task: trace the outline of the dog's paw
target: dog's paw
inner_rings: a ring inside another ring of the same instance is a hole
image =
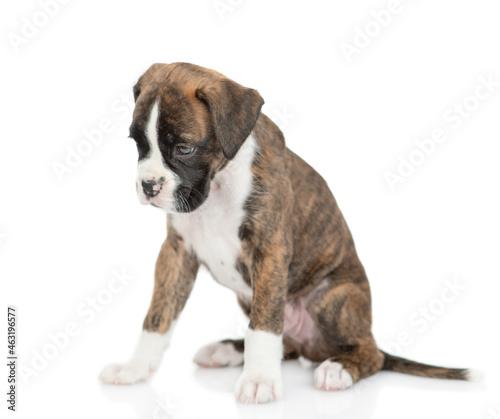
[[[218,342],[204,346],[197,352],[193,360],[197,365],[204,367],[214,367],[235,366],[243,364],[243,353],[237,351],[232,343],[222,342]]]
[[[236,384],[235,393],[237,401],[247,404],[252,403],[265,403],[273,401],[281,400],[283,391],[282,380],[280,375],[272,376],[267,377],[267,376],[254,377],[244,371]]]
[[[352,376],[340,363],[326,360],[318,366],[314,372],[314,384],[317,389],[334,391],[347,389],[353,385],[353,380]]]
[[[128,363],[126,364],[111,364],[105,367],[99,375],[99,379],[103,382],[109,384],[127,385],[132,384],[146,380],[156,369],[144,363]]]

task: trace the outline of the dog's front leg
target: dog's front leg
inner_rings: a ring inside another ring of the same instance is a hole
[[[181,238],[170,231],[161,249],[157,261],[155,272],[155,283],[153,295],[150,307],[143,324],[143,331],[132,358],[128,363],[108,365],[101,373],[100,379],[105,382],[113,384],[131,384],[146,379],[159,367],[164,351],[169,345],[170,341],[177,318],[184,307],[194,283],[198,267],[196,257],[187,251]]]
[[[254,257],[253,298],[249,327],[244,340],[244,369],[236,385],[236,399],[243,403],[263,403],[281,399],[282,392],[281,362],[283,355],[283,336],[284,308],[286,295],[287,267],[288,259],[286,253],[286,247],[279,245],[272,245],[266,249],[264,254],[260,249]]]

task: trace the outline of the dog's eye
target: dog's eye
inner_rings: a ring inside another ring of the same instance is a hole
[[[191,154],[195,151],[195,147],[183,144],[180,144],[176,146],[178,153],[182,155],[187,155]]]

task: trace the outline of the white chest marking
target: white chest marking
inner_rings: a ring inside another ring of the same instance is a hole
[[[222,170],[212,180],[210,193],[205,202],[195,211],[185,214],[172,213],[172,224],[182,237],[188,248],[194,251],[197,256],[209,269],[216,281],[229,288],[240,295],[251,297],[252,291],[236,268],[237,259],[241,251],[241,244],[238,233],[245,215],[243,207],[251,191],[252,183],[251,165],[254,158],[257,146],[252,134],[247,139],[233,160]]]

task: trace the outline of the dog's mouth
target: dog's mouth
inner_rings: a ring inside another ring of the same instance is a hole
[[[172,203],[171,199],[170,199],[163,194],[160,195],[161,189],[154,194],[145,194],[144,192],[141,202],[143,205],[147,205],[169,212],[171,207]]]

